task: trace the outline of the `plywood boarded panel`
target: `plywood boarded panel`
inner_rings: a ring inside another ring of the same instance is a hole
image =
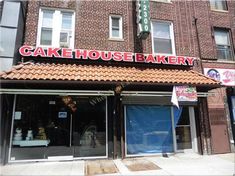
[[[212,125],[226,124],[226,120],[225,109],[219,108],[221,109],[215,108],[211,109],[209,109],[209,114],[211,126]]]

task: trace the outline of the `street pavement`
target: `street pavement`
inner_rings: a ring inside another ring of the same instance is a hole
[[[235,153],[222,154],[216,155],[200,155],[192,153],[178,153],[180,154],[169,155],[168,157],[158,156],[144,157],[140,157],[123,160],[119,159],[113,160],[109,160],[113,165],[116,169],[116,173],[97,174],[100,175],[208,175],[235,176]],[[92,173],[92,168],[87,172],[86,166],[89,161],[80,160],[76,161],[50,162],[22,163],[17,163],[1,166],[0,171],[1,175],[62,175],[86,175]],[[151,163],[150,166],[146,165],[146,167],[139,167],[140,171],[136,171],[138,167],[133,169],[126,164],[132,162],[140,161],[144,163]],[[103,165],[101,169],[105,170],[105,165]],[[154,167],[149,167],[152,165],[157,165]],[[102,166],[102,162],[97,160],[97,162],[101,163]],[[104,160],[106,164],[108,162]],[[145,168],[142,171],[141,168]],[[110,166],[110,164],[106,166]]]

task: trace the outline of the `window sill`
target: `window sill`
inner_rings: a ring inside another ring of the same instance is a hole
[[[36,47],[42,47],[43,49],[54,48],[63,48],[72,49],[73,51],[74,47],[63,47],[50,45],[36,45]]]
[[[170,54],[164,53],[152,53],[155,55],[163,55],[167,57],[168,56],[176,56],[176,54],[174,53]]]
[[[155,0],[151,0],[149,1],[162,3],[168,4],[172,4],[172,1],[165,1]]]
[[[107,40],[112,41],[123,42],[125,40],[122,38],[110,38]]]
[[[215,12],[228,13],[228,10],[223,10],[215,9],[211,9],[211,11]]]
[[[232,61],[224,60],[219,59],[221,60],[218,59],[217,61],[216,59],[210,60],[203,59],[203,62],[208,62],[209,63],[213,62],[214,63],[215,62],[220,63],[233,64],[235,63],[235,61],[234,61],[230,60]]]
[[[217,62],[222,63],[235,63],[235,61],[233,60],[226,60],[218,59]]]
[[[46,49],[50,47],[57,48],[51,45],[36,45],[35,48],[38,47],[42,47],[40,48]]]

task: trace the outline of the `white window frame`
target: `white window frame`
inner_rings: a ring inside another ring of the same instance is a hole
[[[217,55],[216,55],[218,60],[225,61],[234,61],[233,57],[234,55],[232,43],[232,39],[230,33],[230,31],[226,29],[220,28],[215,28],[214,31],[214,39],[216,38],[216,34],[215,31],[222,32],[226,33],[229,44],[225,45],[218,43],[216,43],[216,40],[214,40],[216,48],[216,53],[218,49],[218,46],[225,46],[229,47],[229,49],[231,52],[231,58],[219,58],[217,53]]]
[[[211,10],[220,11],[228,12],[226,11],[228,11],[228,6],[226,0],[220,0],[224,2],[222,3],[225,3],[226,9],[222,9],[216,8],[216,4],[216,0],[209,0]],[[215,5],[213,4],[214,2],[215,4]]]
[[[124,39],[123,38],[123,21],[122,16],[118,15],[109,15],[109,39],[120,40]],[[117,37],[112,36],[112,17],[117,18],[119,18],[119,36]]]
[[[173,23],[169,21],[164,21],[155,20],[151,21],[151,32],[152,48],[152,53],[156,54],[160,54],[168,56],[170,55],[176,55],[175,48],[175,41],[174,36]],[[168,23],[170,28],[169,32],[170,31],[171,44],[172,52],[171,54],[169,53],[155,53],[154,48],[154,39],[153,30],[154,32],[153,27],[153,23]]]
[[[38,25],[37,32],[37,40],[36,45],[42,47],[48,47],[50,46],[55,47],[59,47],[60,49],[60,32],[62,32],[65,30],[62,30],[62,13],[65,12],[63,13],[69,12],[67,13],[72,13],[72,24],[71,33],[69,37],[70,39],[68,48],[74,49],[75,30],[75,15],[74,11],[70,10],[59,9],[47,8],[40,8],[39,11]],[[41,45],[41,32],[43,17],[43,10],[49,10],[54,11],[53,17],[52,32],[52,44],[50,45]]]

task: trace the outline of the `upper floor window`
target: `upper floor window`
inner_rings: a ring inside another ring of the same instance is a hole
[[[217,53],[217,58],[220,59],[229,60],[233,60],[233,53],[231,43],[230,35],[228,30],[220,29],[215,29],[214,32],[215,41],[216,45]]]
[[[114,39],[123,39],[122,24],[122,17],[120,16],[113,15],[109,16],[109,38]]]
[[[210,3],[211,9],[216,10],[222,10],[227,11],[227,5],[225,0],[210,0]]]
[[[175,50],[173,32],[173,24],[170,22],[162,22],[158,21],[156,22],[152,22],[152,39],[153,49],[154,53],[171,54],[175,55]]]
[[[67,48],[73,48],[74,46],[74,31],[75,19],[74,12],[68,11],[56,10],[44,9],[40,9],[39,17],[38,32],[37,41],[37,45],[44,46],[62,47]]]

